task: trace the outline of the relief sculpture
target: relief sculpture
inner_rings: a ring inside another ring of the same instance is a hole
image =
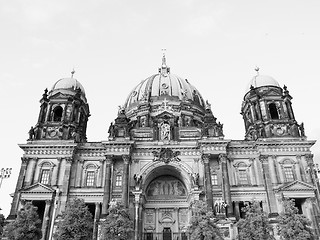
[[[186,196],[186,190],[182,183],[178,180],[156,180],[152,182],[148,188],[147,193],[148,196],[153,196],[157,197],[166,196]]]

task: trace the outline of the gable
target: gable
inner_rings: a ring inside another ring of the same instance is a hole
[[[55,190],[50,187],[40,183],[37,183],[21,190],[22,193],[40,193],[44,194],[42,193],[52,194]]]
[[[283,185],[285,186],[280,187],[278,191],[294,192],[295,191],[307,191],[314,192],[315,189],[314,186],[311,185],[304,182],[303,182],[296,180],[296,181]]]

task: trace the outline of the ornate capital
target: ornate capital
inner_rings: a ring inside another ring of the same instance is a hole
[[[273,160],[276,160],[277,156],[278,155],[273,155],[271,156]]]
[[[67,157],[65,158],[66,162],[66,163],[71,164],[73,160],[72,157]]]
[[[130,162],[130,156],[128,155],[122,155],[122,158],[124,162],[124,164],[129,164]]]
[[[313,163],[313,154],[306,154],[305,157],[307,162],[309,163]]]
[[[204,163],[207,164],[209,163],[210,158],[210,154],[202,154],[202,156],[201,156]]]
[[[260,154],[259,159],[261,163],[265,163],[269,161],[268,160],[269,155],[261,155]]]
[[[105,160],[107,165],[112,165],[113,163],[113,155],[105,155],[106,159]]]
[[[27,164],[30,159],[31,158],[25,157],[21,157],[22,164]]]
[[[301,155],[297,154],[296,157],[296,158],[299,162],[301,159]]]
[[[46,205],[51,205],[52,201],[51,199],[46,199],[48,200],[45,200]]]
[[[226,163],[227,161],[227,155],[225,154],[219,154],[219,159],[222,163]]]

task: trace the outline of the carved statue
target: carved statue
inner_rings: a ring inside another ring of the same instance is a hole
[[[170,140],[170,125],[166,123],[165,123],[161,125],[160,128],[160,139],[163,140]]]
[[[138,176],[140,175],[134,174],[135,187],[137,191],[138,190],[141,188],[142,182],[142,175]]]
[[[218,199],[217,199],[214,204],[215,212],[219,214],[226,212],[225,211],[225,207],[226,209],[227,205],[222,199],[222,198]]]
[[[35,137],[35,132],[33,126],[31,126],[31,127],[28,133],[29,133],[29,139],[27,140],[33,140]]]
[[[199,173],[192,173],[191,178],[192,176],[192,180],[193,186],[199,186]]]
[[[301,137],[305,137],[304,123],[303,122],[299,125],[299,129],[300,131]]]
[[[125,110],[124,106],[118,106],[119,110],[118,111],[118,116],[124,114],[125,114]]]
[[[110,139],[111,138],[115,137],[114,136],[114,126],[112,122],[111,121],[108,131]]]

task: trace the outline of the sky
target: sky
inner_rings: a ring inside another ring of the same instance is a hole
[[[156,73],[161,64],[162,53],[161,49],[166,49],[167,63],[172,73],[186,79],[199,90],[205,100],[211,102],[213,114],[224,126],[225,139],[244,140],[244,125],[240,110],[247,85],[255,74],[254,70],[257,65],[260,69],[260,75],[270,75],[279,82],[281,86],[286,85],[291,94],[294,113],[298,123],[304,122],[306,134],[309,140],[319,140],[312,148],[315,162],[320,162],[319,90],[320,38],[320,1],[316,0],[197,0],[164,0],[160,1],[140,0],[96,0],[92,1],[78,0],[12,0],[0,2],[0,101],[1,113],[0,123],[2,136],[0,138],[1,153],[0,168],[13,167],[10,179],[4,179],[0,191],[0,212],[7,216],[10,210],[11,198],[9,194],[14,192],[23,153],[17,145],[26,143],[29,129],[37,123],[40,107],[39,101],[45,88],[51,89],[54,83],[63,77],[70,77],[73,67],[76,72],[74,76],[84,86],[91,113],[87,131],[88,141],[98,141],[107,140],[109,124],[116,118],[119,105],[123,105],[130,91],[143,80]]]

